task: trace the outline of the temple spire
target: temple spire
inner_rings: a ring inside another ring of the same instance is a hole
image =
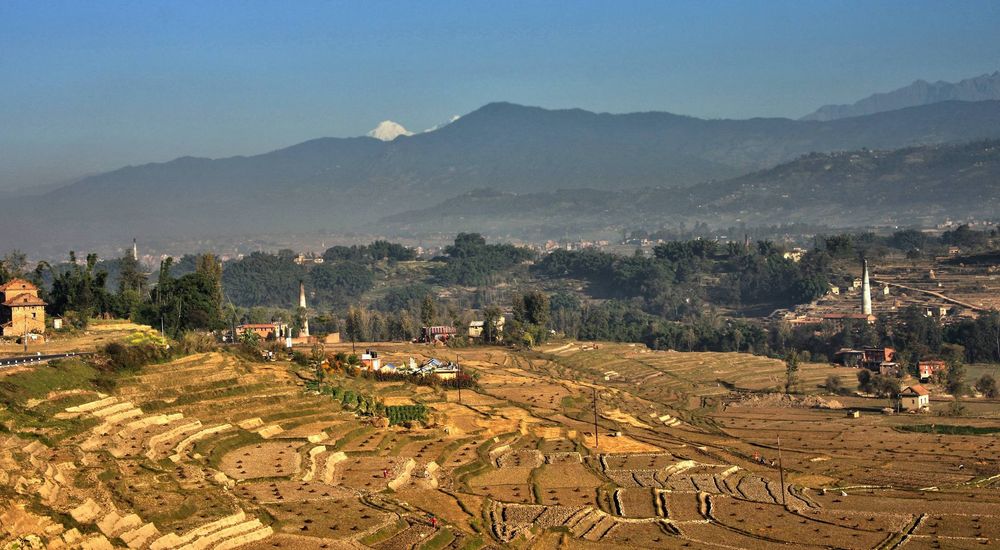
[[[870,283],[869,268],[867,259],[863,259],[862,299],[862,313],[865,315],[872,315],[872,311],[871,290]]]
[[[304,281],[300,281],[299,303],[299,307],[306,311],[307,307],[306,296],[304,285]],[[300,332],[300,336],[309,337],[309,329],[307,313],[304,310],[303,315],[303,325]]]

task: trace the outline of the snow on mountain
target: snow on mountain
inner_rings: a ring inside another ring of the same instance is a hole
[[[409,136],[414,134],[400,124],[390,120],[384,120],[366,135],[384,141],[391,141],[400,136]]]
[[[434,131],[444,127],[454,122],[460,118],[460,115],[453,115],[448,121],[441,123],[435,125],[423,131],[423,133],[433,132]]]

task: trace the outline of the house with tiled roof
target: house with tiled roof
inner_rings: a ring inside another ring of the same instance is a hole
[[[909,411],[918,412],[929,408],[929,391],[922,385],[917,384],[906,388],[900,392],[900,404],[903,409]]]
[[[38,295],[39,291],[37,286],[23,279],[15,278],[0,286],[0,291],[3,295],[3,300],[0,304],[0,328],[4,337],[18,337],[31,333],[40,334],[45,332],[45,309],[46,303]]]

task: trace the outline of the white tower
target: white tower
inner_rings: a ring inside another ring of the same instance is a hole
[[[870,284],[869,271],[867,259],[864,259],[863,264],[862,298],[862,307],[864,315],[872,315],[871,289]]]
[[[133,242],[132,255],[134,260],[138,261],[137,244],[137,242],[135,238],[133,238]]]
[[[299,307],[305,310],[307,308],[306,295],[304,286],[304,282],[300,281]],[[309,337],[309,329],[307,313],[304,310],[303,314],[303,325],[300,332],[300,336]]]

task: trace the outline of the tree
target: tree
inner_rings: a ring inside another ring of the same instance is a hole
[[[858,387],[860,391],[867,393],[871,393],[872,389],[872,375],[871,371],[861,368],[857,373]]]
[[[792,389],[798,384],[798,373],[799,369],[797,353],[794,350],[788,353],[785,359],[786,369],[785,373],[786,377],[785,386],[785,393],[791,393]]]
[[[202,275],[212,283],[213,293],[212,300],[218,304],[220,318],[221,317],[223,300],[222,285],[223,269],[221,261],[213,254],[209,253],[199,254],[196,260],[196,272]]]
[[[119,261],[119,282],[118,286],[120,307],[119,314],[133,318],[137,315],[139,307],[146,296],[148,283],[147,276],[138,260],[129,251]]]
[[[984,396],[984,397],[992,399],[998,397],[998,388],[996,380],[990,374],[984,374],[975,382],[975,390]]]
[[[366,337],[366,328],[363,313],[359,308],[351,307],[348,312],[345,322],[345,332],[351,342],[365,341]]]
[[[11,278],[23,276],[27,265],[27,255],[19,250],[13,250],[0,259],[0,284],[6,283]]]
[[[64,315],[70,311],[78,313],[75,317],[85,323],[89,317],[112,312],[113,298],[105,288],[107,277],[106,271],[96,269],[98,258],[97,254],[88,254],[84,266],[78,264],[75,252],[70,251],[69,267],[58,272],[49,267],[53,287],[49,295],[49,312],[58,315]]]
[[[965,368],[963,364],[959,362],[954,362],[948,366],[945,383],[948,393],[956,397],[963,395],[967,392],[967,388],[965,380]]]
[[[499,330],[498,322],[502,318],[502,314],[499,308],[495,306],[489,306],[483,310],[484,320],[482,338],[483,343],[496,343],[501,341],[502,335]]]
[[[260,340],[260,336],[256,333],[250,330],[246,330],[240,335],[239,340],[241,344],[249,348],[255,349],[259,349]]]
[[[844,390],[843,382],[840,376],[836,375],[829,375],[826,380],[824,385],[826,390],[831,393],[837,395],[841,394]]]
[[[433,298],[430,294],[426,294],[424,297],[420,307],[420,319],[424,326],[432,326],[436,318],[435,304]]]

